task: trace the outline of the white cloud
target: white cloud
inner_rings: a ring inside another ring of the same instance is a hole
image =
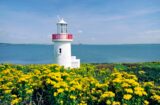
[[[137,33],[136,37],[134,38],[137,42],[141,43],[139,42],[144,43],[160,43],[160,29],[156,29],[152,30],[146,30],[142,32]]]
[[[118,43],[144,43],[150,39],[151,35],[155,34],[156,37],[152,37],[152,41],[150,42],[158,42],[156,38],[160,38],[155,30],[146,31],[146,33],[136,34],[141,32],[145,29],[146,29],[150,28],[145,26],[148,23],[140,24],[135,20],[131,18],[135,17],[138,17],[148,15],[150,14],[159,12],[160,10],[153,9],[147,10],[143,9],[145,10],[140,10],[128,11],[128,13],[116,15],[108,14],[91,14],[90,12],[84,11],[77,11],[75,12],[66,10],[70,12],[64,12],[63,16],[65,19],[69,24],[69,28],[70,32],[74,34],[77,39],[76,38],[74,43],[80,42],[97,44],[97,43],[101,44]],[[45,14],[40,14],[32,12],[22,12],[10,11],[6,11],[5,13],[6,19],[4,19],[0,20],[1,25],[0,26],[7,34],[2,36],[0,41],[7,41],[17,43],[52,43],[50,38],[50,34],[56,32],[56,25],[57,19],[56,15],[58,14],[53,14],[53,16],[48,16]],[[127,23],[127,21],[132,21],[133,24]],[[145,36],[148,32],[148,36],[147,37]],[[73,9],[72,7],[68,9]],[[155,20],[151,20],[152,22]]]
[[[145,32],[144,33],[152,35],[156,35],[160,36],[160,29],[156,29],[158,30],[148,30]]]

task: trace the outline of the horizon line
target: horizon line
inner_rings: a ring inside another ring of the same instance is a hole
[[[94,44],[80,43],[74,43],[71,45],[155,45],[160,44],[160,43],[129,43],[115,44]],[[53,42],[52,44],[50,43],[6,43],[0,42],[0,44],[4,44],[17,45],[53,45]]]

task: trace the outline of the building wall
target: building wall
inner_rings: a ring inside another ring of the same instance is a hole
[[[64,41],[56,41],[58,42],[54,42],[54,59],[55,61],[54,62],[60,65],[67,67],[71,67],[71,42],[66,42],[68,41],[64,42],[66,41],[62,42]]]

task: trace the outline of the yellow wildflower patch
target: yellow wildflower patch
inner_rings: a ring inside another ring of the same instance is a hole
[[[123,99],[128,100],[129,100],[133,97],[132,96],[131,94],[125,94],[123,97]]]
[[[128,103],[132,105],[133,104],[135,105],[141,103],[147,105],[153,102],[156,104],[160,104],[160,86],[156,86],[154,81],[150,81],[146,82],[140,81],[136,74],[132,73],[124,72],[121,68],[120,72],[117,68],[106,68],[99,69],[95,66],[90,64],[84,64],[78,69],[69,69],[71,68],[65,69],[65,68],[55,64],[39,65],[18,65],[0,64],[0,100],[1,104],[10,104],[14,105],[19,104],[30,104],[39,102],[39,104],[53,104],[60,105],[58,104],[64,105],[62,104],[83,105],[91,104],[102,105],[106,104],[109,105],[121,105],[122,103],[127,105]],[[147,101],[150,100],[151,102]]]

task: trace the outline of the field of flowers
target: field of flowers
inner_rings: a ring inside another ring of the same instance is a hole
[[[5,105],[25,105],[23,104],[32,105],[160,105],[160,62],[154,62],[150,63],[126,64],[82,64],[80,69],[65,69],[62,67],[55,64],[37,65],[22,65],[4,64],[0,64],[0,104]]]

